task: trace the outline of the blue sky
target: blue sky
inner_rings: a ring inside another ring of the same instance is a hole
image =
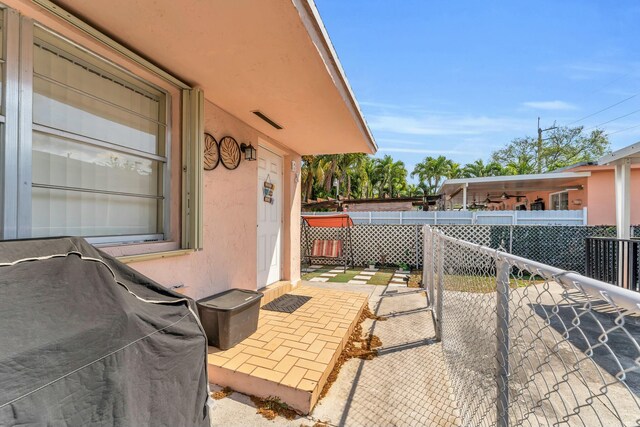
[[[554,124],[591,127],[598,125],[610,134],[613,150],[640,141],[640,1],[630,0],[610,1],[572,0],[525,2],[516,1],[354,0],[316,0],[316,4],[363,112],[380,148],[378,156],[387,154],[404,161],[409,171],[425,156],[445,155],[461,163],[489,157],[491,152],[517,137],[536,136],[538,115],[544,128]],[[582,120],[577,120],[624,100],[621,104]]]

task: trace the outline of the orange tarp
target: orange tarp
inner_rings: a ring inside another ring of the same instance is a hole
[[[350,227],[354,225],[353,221],[348,214],[336,214],[338,215],[316,216],[302,216],[303,221],[310,227],[334,228],[345,227]]]

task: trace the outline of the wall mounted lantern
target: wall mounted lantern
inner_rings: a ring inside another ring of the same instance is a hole
[[[245,155],[245,160],[249,161],[253,161],[257,160],[257,152],[256,150],[251,144],[247,145],[243,143],[241,145],[241,150]]]

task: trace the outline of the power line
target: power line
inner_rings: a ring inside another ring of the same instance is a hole
[[[640,127],[640,124],[636,125],[626,128],[614,132],[608,133],[607,132],[607,136],[613,135],[619,133],[634,129]]]
[[[636,113],[640,112],[640,109],[638,109],[626,114],[607,121],[591,127],[585,130],[588,130],[586,131],[597,128],[601,126],[618,120],[629,116]]]
[[[620,81],[633,74],[633,70],[630,70],[630,71],[621,76],[614,79],[610,81],[596,90],[591,92],[591,95],[599,93],[605,89]]]
[[[625,102],[634,98],[639,95],[640,95],[640,93],[637,93],[633,95],[620,101],[606,107],[598,111],[571,122],[564,126],[568,126],[594,116],[610,109]]]

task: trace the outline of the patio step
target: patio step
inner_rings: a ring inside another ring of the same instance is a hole
[[[289,281],[278,281],[263,288],[258,291],[264,295],[262,298],[260,304],[262,306],[283,295],[292,290],[295,286]]]
[[[315,405],[331,371],[348,340],[367,301],[367,296],[363,294],[304,286],[300,286],[288,294],[308,296],[312,298],[293,313],[282,313],[260,309],[258,330],[248,338],[231,349],[224,351],[209,346],[209,381],[222,386],[227,386],[239,392],[264,398],[275,396],[295,409],[305,414],[309,413]]]

